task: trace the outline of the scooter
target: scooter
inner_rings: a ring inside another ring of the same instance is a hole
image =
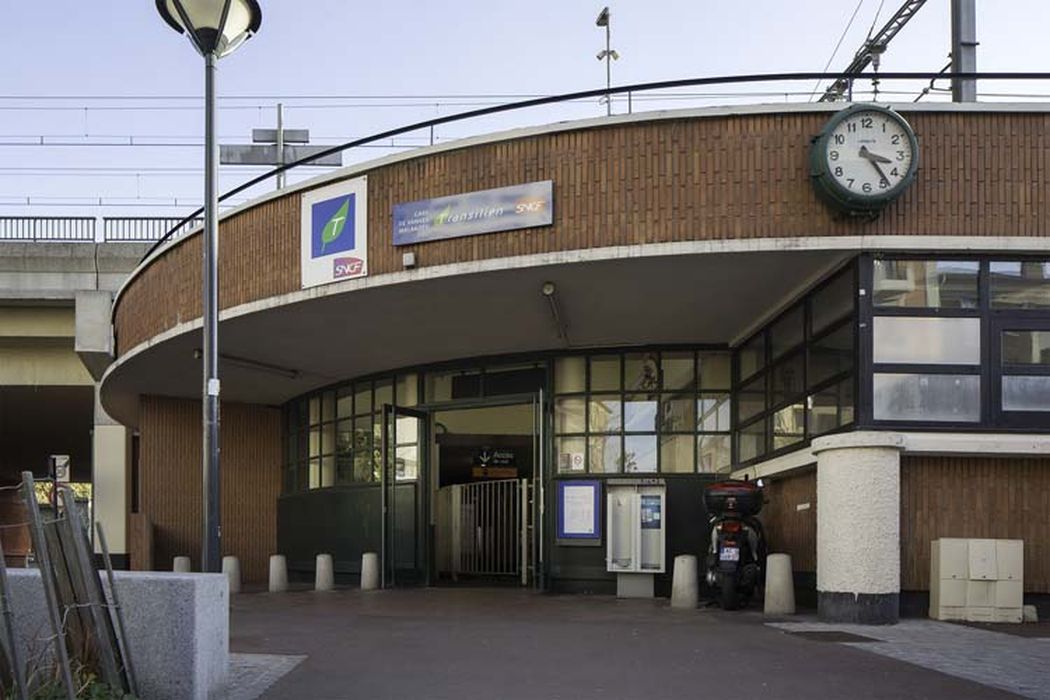
[[[704,490],[704,501],[709,515],[710,545],[706,560],[706,583],[718,591],[718,603],[725,611],[747,606],[763,580],[763,573],[766,554],[766,542],[763,528],[757,517],[763,503],[763,489],[753,481],[738,481],[728,480],[707,485]]]

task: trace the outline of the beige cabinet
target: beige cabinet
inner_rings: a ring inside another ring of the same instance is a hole
[[[931,554],[930,601],[929,616],[934,619],[991,622],[1021,622],[1023,599],[1023,540],[940,538],[932,542]]]

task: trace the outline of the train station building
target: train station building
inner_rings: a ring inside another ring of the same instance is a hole
[[[630,564],[655,572],[655,593],[668,593],[673,556],[707,551],[703,485],[728,476],[763,480],[770,551],[792,554],[797,589],[839,620],[891,621],[902,611],[925,615],[932,540],[944,537],[1024,539],[1024,593],[1032,599],[1050,594],[1050,116],[1044,106],[959,103],[876,107],[833,103],[682,110],[567,122],[451,142],[370,162],[264,196],[223,216],[219,232],[222,510],[223,553],[238,555],[248,580],[265,580],[268,555],[284,553],[292,570],[311,573],[316,553],[331,552],[340,575],[357,576],[363,552],[381,552],[386,585],[506,581],[557,591],[612,592],[617,587],[613,491],[657,487],[664,499],[641,516],[663,528],[658,557]],[[102,380],[100,398],[106,413],[137,432],[136,453],[128,460],[129,552],[135,568],[168,568],[174,555],[199,556],[201,512],[201,236],[197,232],[162,244],[135,269],[113,300],[115,359]]]

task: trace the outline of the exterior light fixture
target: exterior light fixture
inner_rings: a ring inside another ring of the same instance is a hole
[[[551,281],[545,281],[541,288],[541,293],[548,303],[549,308],[556,330],[559,339],[563,341],[567,346],[569,342],[566,325],[563,318],[557,296],[555,283]]]
[[[604,99],[607,106],[607,116],[611,116],[611,61],[619,59],[619,54],[610,47],[610,19],[611,17],[609,7],[604,7],[596,18],[596,26],[605,28],[606,40],[606,48],[597,54],[597,60],[606,62],[606,85],[607,91]]]
[[[219,438],[218,317],[217,167],[218,157],[215,135],[215,77],[217,60],[232,52],[258,31],[261,23],[261,10],[256,0],[156,0],[156,6],[163,20],[176,31],[187,36],[205,61],[205,173],[202,308],[203,346],[202,418],[203,436],[202,475],[203,479],[201,572],[217,572],[221,571]]]

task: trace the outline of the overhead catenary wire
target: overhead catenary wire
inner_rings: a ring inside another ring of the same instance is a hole
[[[821,72],[826,72],[835,58],[842,44],[854,22],[865,0],[859,0],[854,10],[840,36],[832,52],[824,66]],[[810,102],[820,88],[821,80],[818,79],[809,95]]]

